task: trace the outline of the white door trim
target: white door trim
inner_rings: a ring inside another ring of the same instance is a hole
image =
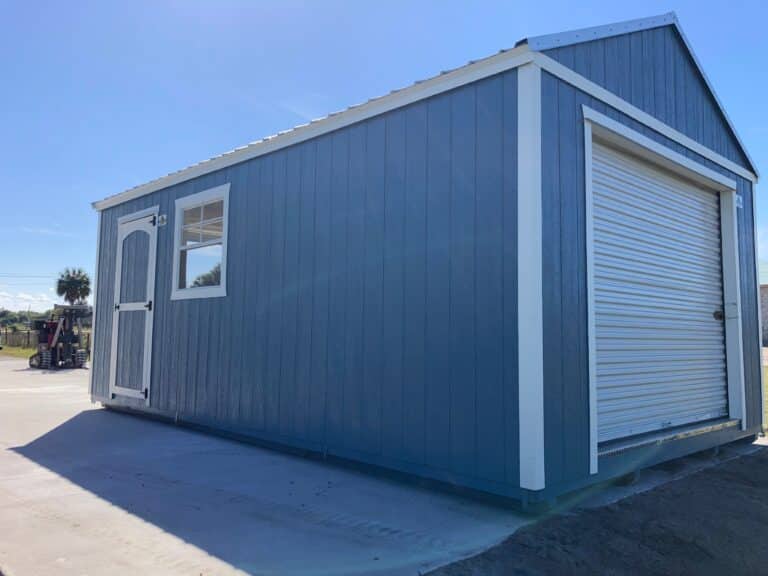
[[[118,395],[142,399],[149,405],[150,400],[152,336],[153,329],[156,256],[157,236],[156,218],[159,211],[159,205],[118,218],[114,289],[114,306],[113,311],[109,386],[110,398]],[[144,350],[142,372],[142,385],[140,390],[116,386],[116,377],[119,323],[121,311],[137,311],[146,310],[144,341]],[[149,235],[148,261],[146,302],[120,303],[123,241],[128,235],[137,230],[145,230]]]
[[[642,157],[662,167],[677,173],[720,194],[723,283],[723,292],[725,308],[726,353],[729,417],[740,420],[741,429],[746,429],[743,354],[740,290],[737,216],[737,185],[735,181],[707,168],[588,107],[582,106],[584,121],[586,222],[587,280],[588,309],[590,473],[598,473],[598,446],[595,329],[594,306],[594,262],[592,166],[592,150],[595,137],[612,146]]]

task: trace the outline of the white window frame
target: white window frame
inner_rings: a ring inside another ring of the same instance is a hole
[[[179,198],[175,201],[173,271],[172,277],[171,300],[178,300],[221,297],[226,297],[227,261],[228,227],[228,204],[230,184],[226,183],[185,197]],[[190,288],[179,288],[179,281],[178,277],[180,261],[181,243],[184,210],[203,204],[218,201],[223,200],[223,214],[221,280],[221,285]]]
[[[721,246],[725,311],[726,359],[726,374],[728,393],[729,419],[738,420],[741,430],[746,429],[746,416],[740,288],[737,212],[739,199],[736,182],[664,146],[612,119],[586,106],[582,106],[584,120],[587,276],[588,304],[590,457],[590,474],[598,473],[599,449],[598,443],[594,295],[592,165],[593,138],[597,138],[602,142],[623,151],[627,151],[689,179],[719,194],[721,213]],[[702,427],[710,426],[703,422]]]

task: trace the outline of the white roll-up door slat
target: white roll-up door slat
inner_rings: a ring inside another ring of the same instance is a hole
[[[728,415],[724,323],[714,315],[723,309],[723,295],[719,195],[634,157],[595,142],[592,154],[592,269],[598,437],[600,443]]]

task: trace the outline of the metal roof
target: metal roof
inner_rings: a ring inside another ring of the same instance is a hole
[[[278,150],[403,106],[457,87],[519,66],[533,60],[528,46],[524,45],[509,49],[502,49],[497,54],[477,60],[473,60],[462,66],[444,71],[433,77],[418,81],[409,86],[349,107],[345,110],[331,113],[326,116],[261,139],[124,191],[91,204],[95,209],[102,210],[208,173]]]
[[[526,38],[517,42],[512,50],[500,50],[497,54],[478,60],[473,60],[460,67],[444,71],[435,76],[350,107],[346,109],[261,139],[111,196],[92,204],[95,209],[102,210],[185,181],[318,136],[365,119],[454,88],[461,85],[513,68],[530,61],[530,51],[540,51],[670,25],[675,27],[746,157],[754,174],[758,174],[754,164],[707,77],[680,26],[674,11],[663,15],[559,33]]]

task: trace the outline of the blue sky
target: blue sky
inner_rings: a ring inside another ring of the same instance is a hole
[[[768,116],[764,102],[768,81],[764,73],[768,42],[764,27],[768,6],[765,2],[623,2],[590,0],[581,2],[441,1],[241,1],[21,2],[3,2],[4,28],[0,40],[0,127],[0,188],[3,223],[0,227],[0,307],[46,309],[55,299],[52,288],[56,274],[65,266],[80,266],[92,273],[95,259],[96,217],[90,202],[295,125],[509,47],[523,37],[676,11],[687,35],[759,169],[768,172]],[[768,256],[768,199],[758,196],[762,254]]]

